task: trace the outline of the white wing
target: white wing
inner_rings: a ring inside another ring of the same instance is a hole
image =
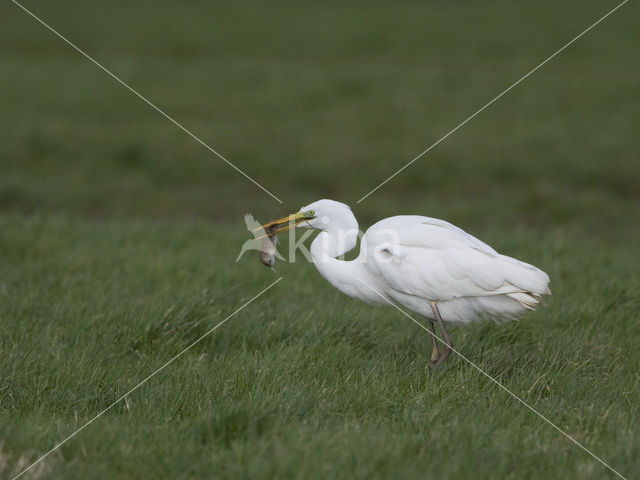
[[[494,249],[455,226],[442,220],[419,216],[398,216],[383,220],[372,226],[363,237],[364,264],[374,275],[378,275],[393,291],[435,301],[445,301],[463,297],[480,297],[498,295],[508,295],[529,308],[539,303],[539,295],[547,292],[549,277],[536,267],[498,253]]]

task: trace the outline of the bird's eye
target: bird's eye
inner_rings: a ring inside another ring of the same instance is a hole
[[[313,216],[315,215],[315,211],[313,210],[311,210],[307,213],[309,213],[309,215]]]

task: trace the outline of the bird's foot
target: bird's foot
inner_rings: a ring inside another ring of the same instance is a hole
[[[441,355],[441,353],[436,340],[435,334],[432,330],[433,339],[432,337],[433,343],[433,347],[432,352],[430,357],[429,368],[430,370],[435,365]],[[433,329],[433,323],[432,325],[431,323],[432,327]]]
[[[438,354],[436,355],[432,354],[429,362],[428,367],[430,369],[434,369],[434,367],[438,361],[440,357],[440,355]]]
[[[452,350],[448,348],[444,348],[442,352],[438,359],[435,362],[431,368],[431,362],[429,367],[433,370],[437,369],[439,366],[443,364],[450,354]]]

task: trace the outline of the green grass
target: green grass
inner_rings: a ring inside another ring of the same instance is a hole
[[[640,280],[640,146],[637,136],[640,62],[633,47],[639,8],[631,2],[360,205],[359,198],[615,5],[608,2],[540,2],[534,7],[498,1],[489,4],[285,3],[180,4],[165,2],[30,2],[25,4],[282,199],[281,206],[10,3],[0,6],[0,90],[4,93],[0,115],[0,477],[11,478],[279,277],[283,280],[39,464],[26,478],[613,478],[612,473],[458,357],[433,374],[426,369],[431,339],[397,311],[367,306],[338,294],[307,262],[279,263],[277,275],[260,265],[253,252],[234,263],[246,235],[242,215],[249,211],[264,221],[326,196],[350,203],[364,228],[386,215],[414,213],[449,219],[507,254],[538,265],[551,275],[553,293],[547,307],[511,324],[474,324],[451,332],[459,350],[625,476],[640,476],[639,402]]]

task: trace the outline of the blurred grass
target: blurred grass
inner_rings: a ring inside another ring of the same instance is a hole
[[[351,204],[363,228],[388,215],[414,213],[449,219],[506,253],[541,266],[551,275],[554,294],[547,309],[501,327],[486,323],[453,332],[462,351],[624,474],[638,474],[638,280],[640,272],[639,61],[634,47],[639,7],[628,4],[361,204],[357,200],[614,6],[613,2],[468,3],[303,3],[29,2],[24,4],[284,201],[278,204],[12,4],[0,5],[0,245],[0,422],[0,475],[13,475],[275,279],[251,254],[234,263],[246,234],[241,216],[248,211],[265,220],[326,196]],[[458,360],[433,376],[424,370],[430,340],[394,312],[367,307],[338,294],[305,262],[277,267],[286,277],[278,286],[131,396],[129,407],[119,405],[46,460],[34,475],[58,478],[163,477],[393,478],[436,477],[524,478],[557,477],[603,478],[604,468]]]

